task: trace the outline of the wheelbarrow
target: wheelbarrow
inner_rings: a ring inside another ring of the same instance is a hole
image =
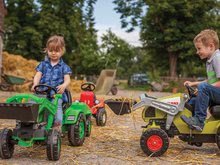
[[[116,71],[115,69],[106,69],[102,70],[98,79],[96,83],[96,87],[95,92],[97,94],[103,94],[107,95],[110,91],[112,94],[112,95],[116,95],[118,91],[118,90],[115,83]]]
[[[0,88],[2,91],[6,91],[10,90],[10,88],[14,85],[23,85],[25,81],[25,78],[20,77],[7,74],[2,74],[2,76],[1,76],[3,80],[1,84],[0,83]]]

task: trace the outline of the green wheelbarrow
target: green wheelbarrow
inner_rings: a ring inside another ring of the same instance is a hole
[[[25,80],[25,78],[20,77],[7,74],[4,74],[1,76],[3,80],[1,84],[0,83],[0,88],[2,91],[6,91],[11,90],[9,89],[13,86],[11,85],[20,85],[24,84]]]

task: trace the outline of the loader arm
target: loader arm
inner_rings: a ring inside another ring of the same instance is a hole
[[[185,103],[187,99],[187,97],[184,93],[183,95],[180,99],[180,103],[178,105],[174,105],[169,103],[166,103],[155,98],[149,97],[145,94],[142,94],[140,97],[141,99],[142,100],[134,105],[133,104],[132,110],[135,110],[140,108],[144,106],[148,106],[153,107],[162,111],[166,113],[167,113],[166,129],[168,130],[170,127],[173,121],[174,116],[180,111],[182,111],[184,108]]]

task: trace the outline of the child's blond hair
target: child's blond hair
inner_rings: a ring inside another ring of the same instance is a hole
[[[56,35],[54,35],[50,37],[47,41],[46,45],[45,52],[50,51],[54,51],[52,50],[59,51],[63,51],[64,54],[65,50],[65,44],[64,37]]]
[[[217,34],[218,33],[213,30],[209,29],[204,29],[206,30],[202,30],[198,35],[197,34],[193,41],[194,43],[199,42],[203,42],[201,43],[205,46],[207,46],[211,43],[214,43],[215,49],[219,49],[219,39]]]

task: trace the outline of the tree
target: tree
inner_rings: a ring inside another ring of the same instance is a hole
[[[179,1],[167,0],[162,1],[156,0],[152,1],[152,0],[139,1],[133,0],[128,1],[118,0],[114,0],[114,3],[118,6],[114,9],[121,14],[122,26],[124,28],[128,27],[128,30],[132,30],[134,27],[139,25],[141,28],[141,38],[144,44],[144,47],[153,53],[153,57],[157,61],[158,67],[162,59],[169,59],[169,75],[173,77],[177,76],[177,61],[179,58],[184,59],[190,55],[192,55],[193,45],[192,41],[195,35],[196,34],[203,29],[208,28],[218,29],[219,23],[215,21],[219,19],[218,7],[220,2],[216,0],[200,0],[195,2],[187,0],[188,1],[177,0]],[[143,14],[143,5],[145,5],[147,12]]]
[[[94,13],[94,4],[95,4],[97,0],[87,0],[87,2],[85,6],[84,5],[85,11],[84,17],[85,27],[86,27],[84,32],[83,33],[84,35],[82,39],[83,39],[80,47],[80,51],[82,56],[81,61],[81,67],[79,68],[79,72],[89,75],[95,74],[99,74],[103,66],[102,62],[100,58],[100,54],[98,52],[99,46],[98,48],[97,39],[97,30],[94,28],[95,24],[95,20],[93,15]]]
[[[122,39],[118,37],[109,29],[106,34],[103,35],[102,38],[101,50],[103,62],[105,62],[105,68],[112,69],[117,69],[117,75],[121,77],[128,77],[130,73],[131,75],[132,70],[131,70],[133,63],[135,60],[135,49],[125,41]]]
[[[37,6],[34,2],[34,0],[7,0],[7,6],[8,14],[5,20],[5,49],[16,54],[22,54],[24,57],[29,58],[34,58],[38,59],[40,51],[39,52],[39,47],[41,47],[42,43],[42,36],[40,32],[38,30],[36,26],[37,14]]]

